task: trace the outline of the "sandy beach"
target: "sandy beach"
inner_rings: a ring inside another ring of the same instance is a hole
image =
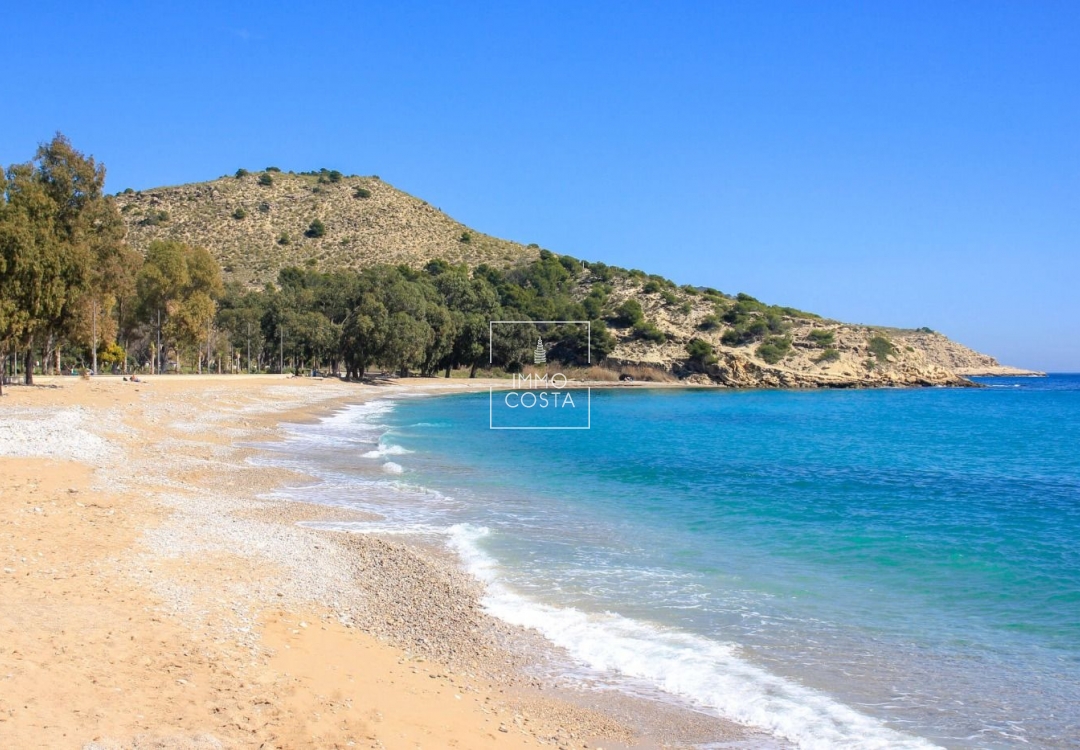
[[[502,624],[483,613],[478,583],[460,571],[449,553],[396,539],[318,531],[295,525],[304,520],[364,518],[349,510],[269,498],[271,490],[305,477],[251,464],[256,442],[277,439],[280,423],[315,419],[346,403],[404,392],[487,388],[486,381],[415,380],[383,386],[265,376],[171,376],[131,384],[118,378],[41,380],[38,386],[6,388],[0,412],[0,746],[18,748],[372,748],[670,747],[753,738],[740,728],[703,715],[629,697],[565,695],[529,676],[524,667],[545,657],[538,637]]]

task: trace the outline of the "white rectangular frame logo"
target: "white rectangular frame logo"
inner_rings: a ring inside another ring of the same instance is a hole
[[[549,325],[584,324],[587,328],[587,363],[591,365],[591,321],[585,320],[489,320],[489,364],[493,364],[493,327],[497,324],[528,324],[533,325],[542,324]],[[583,426],[495,426],[493,422],[493,397],[494,387],[489,385],[489,429],[494,430],[591,430],[591,387],[584,388],[587,398],[587,424]]]

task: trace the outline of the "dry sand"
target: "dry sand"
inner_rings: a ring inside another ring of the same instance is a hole
[[[133,385],[118,378],[42,380],[38,387],[10,387],[0,402],[0,748],[380,748],[665,747],[734,740],[752,747],[755,736],[719,720],[638,699],[601,697],[575,701],[527,676],[522,668],[544,657],[536,637],[493,621],[479,604],[480,589],[443,552],[366,535],[339,535],[296,526],[296,520],[348,519],[351,511],[266,498],[267,491],[303,477],[246,462],[253,450],[236,444],[275,439],[280,422],[311,419],[340,405],[409,388],[434,391],[488,387],[483,381],[415,381],[382,387],[266,376],[168,376]]]

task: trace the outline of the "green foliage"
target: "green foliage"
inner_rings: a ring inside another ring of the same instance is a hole
[[[693,338],[687,345],[687,352],[690,358],[690,363],[696,367],[701,368],[714,364],[718,361],[715,355],[713,346],[708,342],[698,338]]]
[[[782,336],[769,336],[756,350],[757,355],[769,364],[776,364],[790,353],[792,341],[790,337]]]
[[[932,334],[936,332],[932,329],[924,326],[917,329],[916,328],[917,332]]]
[[[112,200],[103,194],[104,167],[77,151],[64,136],[59,134],[39,147],[32,162],[10,166],[0,177],[0,360],[10,346],[29,351],[49,338],[74,340],[96,352],[96,345],[106,337],[93,337],[87,321],[97,318],[110,329],[105,336],[111,336],[116,324],[110,313],[119,299],[130,295],[131,279],[140,259],[123,245],[124,224]],[[27,371],[27,383],[32,382],[32,373]]]
[[[582,269],[582,261],[579,260],[569,255],[560,255],[558,259],[561,265],[571,274],[578,274]]]
[[[666,305],[671,306],[675,305],[679,302],[677,295],[673,292],[666,289],[661,292],[661,297]]]
[[[248,175],[249,171],[243,168],[239,168],[235,173],[235,178],[239,179]]]
[[[600,262],[589,263],[588,269],[593,278],[598,281],[605,282],[610,281],[614,276],[614,270],[609,266]]]
[[[661,291],[661,285],[658,281],[654,280],[648,280],[644,285],[641,290],[645,293],[656,293]]]
[[[870,352],[876,359],[879,363],[887,362],[887,358],[896,352],[894,345],[886,338],[880,335],[876,335],[870,339],[868,346]]]
[[[692,303],[688,301],[683,301],[679,306],[679,312],[683,315],[690,315],[693,309]]]
[[[470,232],[462,232],[459,238],[459,243],[467,244],[471,243],[472,238]]]
[[[832,362],[839,361],[841,357],[839,351],[834,348],[827,348],[813,360],[815,363],[822,364]]]
[[[635,337],[649,341],[658,343],[666,341],[667,336],[652,323],[647,321],[642,321],[634,325],[634,333]]]
[[[274,180],[272,176],[269,172],[265,172],[261,174],[257,181],[259,185],[264,186],[271,186],[274,184]]]
[[[812,329],[808,335],[809,339],[816,345],[823,348],[831,347],[835,340],[835,335],[833,331],[824,329]]]
[[[356,187],[353,193],[353,197],[357,199],[366,199],[371,197],[371,191],[363,187]]]
[[[143,226],[157,226],[168,222],[170,217],[167,211],[163,210],[150,210],[147,214],[139,223]]]
[[[138,306],[143,319],[156,323],[163,339],[177,347],[199,348],[205,340],[216,311],[215,301],[223,292],[220,268],[205,249],[192,247],[176,241],[156,241],[151,243],[136,283]]]
[[[232,213],[232,217],[237,220],[241,220],[247,218],[247,212],[243,207],[239,207]]]
[[[291,244],[291,239],[290,235],[286,232],[282,232],[279,236],[277,240],[277,244],[284,246]]]
[[[597,283],[592,286],[589,293],[582,304],[585,309],[588,319],[593,320],[600,319],[607,300],[608,291],[606,285]]]
[[[280,173],[281,169],[275,166],[269,166],[265,168],[264,172]]]
[[[326,226],[320,219],[316,218],[310,223],[305,235],[310,238],[320,238],[324,236],[326,232]]]
[[[705,317],[698,326],[698,329],[704,331],[715,330],[721,326],[721,320],[719,316],[715,314],[710,314]],[[735,344],[729,343],[726,345],[737,345]]]
[[[640,303],[633,299],[627,299],[616,308],[614,321],[615,325],[622,327],[636,326],[644,321],[644,313]]]

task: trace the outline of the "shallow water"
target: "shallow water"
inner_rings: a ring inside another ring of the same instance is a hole
[[[358,530],[411,530],[442,536],[488,585],[487,607],[508,621],[536,628],[577,657],[579,679],[657,690],[725,716],[768,729],[807,747],[1074,747],[1080,723],[1080,376],[1054,376],[1043,379],[986,379],[989,388],[799,392],[694,390],[592,392],[590,430],[490,430],[489,394],[374,402],[349,408],[318,424],[293,427],[277,458],[321,478],[320,486],[296,491],[302,498],[378,511],[387,521]]]

